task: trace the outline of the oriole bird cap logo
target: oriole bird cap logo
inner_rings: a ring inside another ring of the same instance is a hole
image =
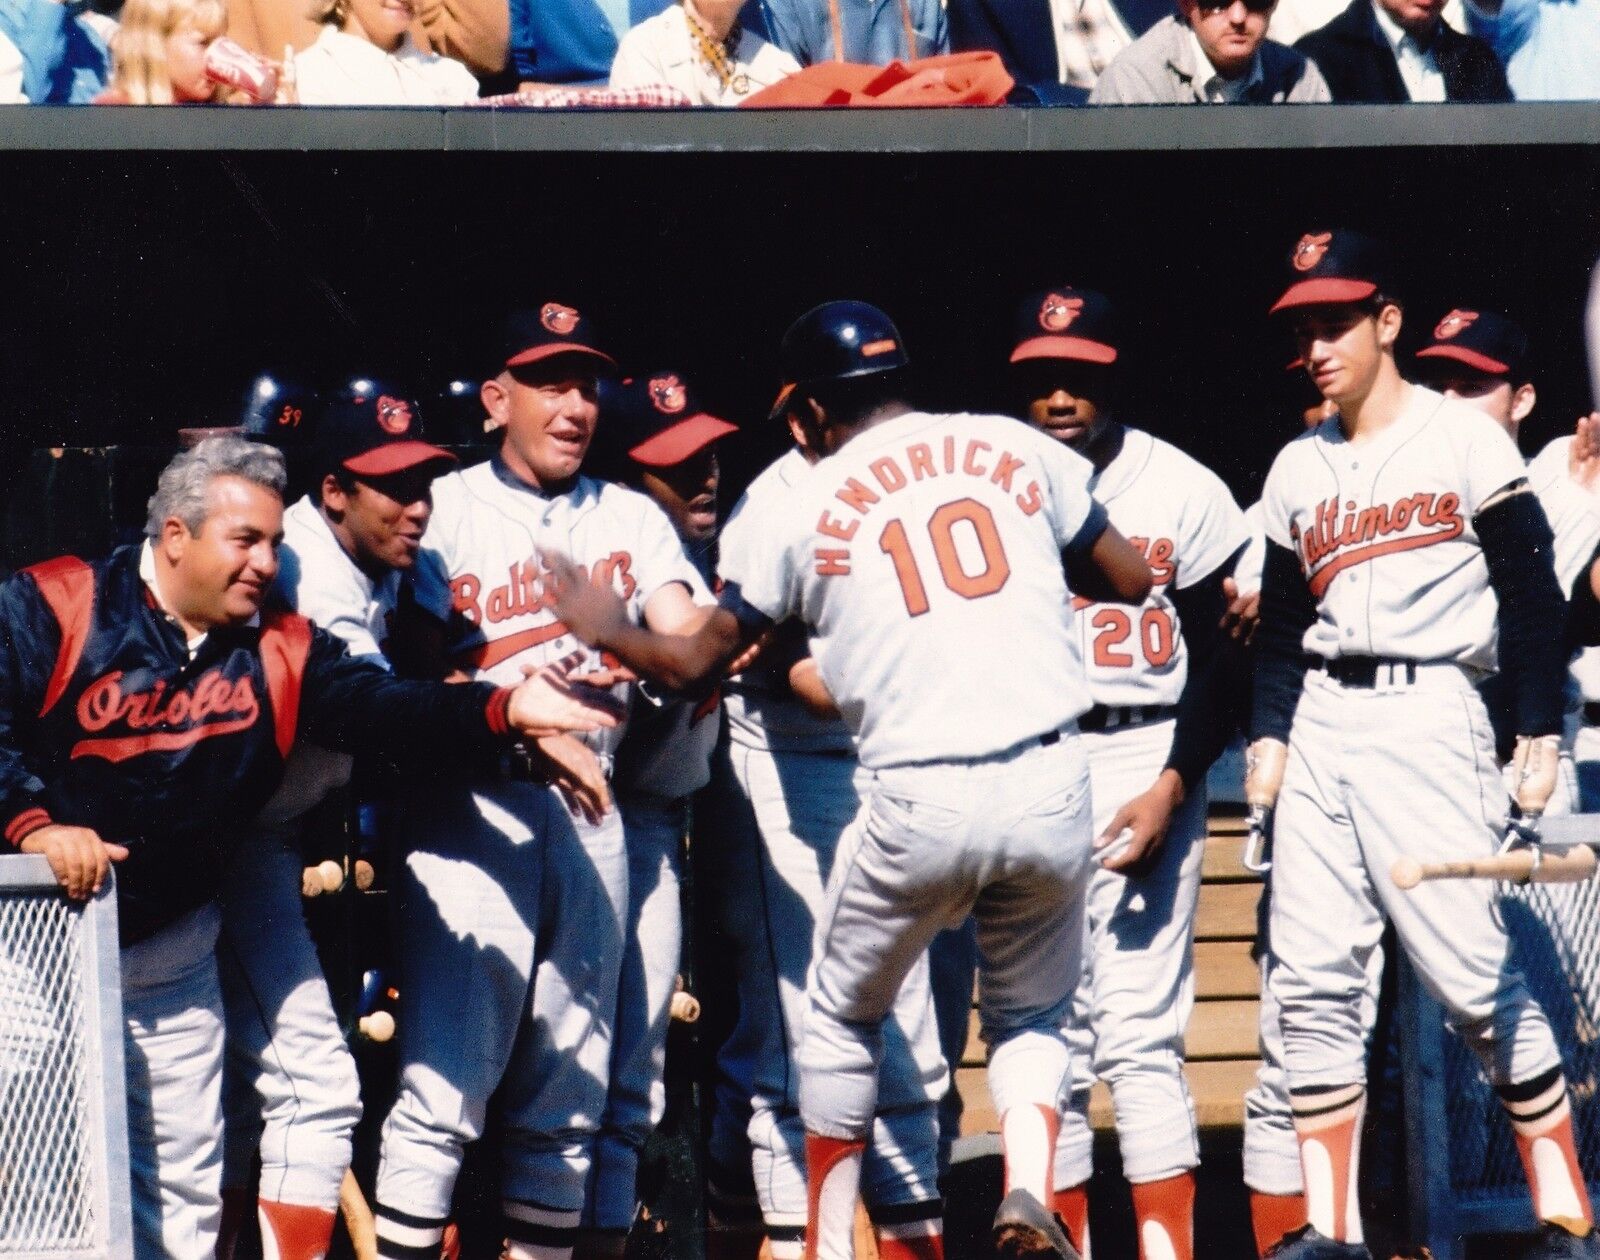
[[[1046,332],[1057,333],[1065,331],[1076,319],[1085,305],[1081,297],[1069,297],[1053,292],[1042,301],[1039,313],[1039,324]]]
[[[1295,269],[1303,272],[1309,271],[1318,265],[1325,255],[1332,240],[1332,232],[1304,234],[1297,243],[1294,249],[1291,261]]]
[[[1452,310],[1439,322],[1434,330],[1434,337],[1438,340],[1449,340],[1459,335],[1480,318],[1476,311],[1458,309]]]
[[[410,405],[407,401],[382,394],[376,401],[375,407],[378,424],[387,433],[398,436],[407,432],[412,428],[413,417]]]
[[[665,376],[651,378],[648,383],[648,393],[653,406],[659,411],[673,416],[683,411],[687,404],[687,394],[686,387],[676,374],[670,374]]]
[[[570,335],[576,327],[580,318],[579,312],[573,308],[557,303],[552,302],[543,305],[540,312],[540,320],[543,326],[553,333],[563,336]]]

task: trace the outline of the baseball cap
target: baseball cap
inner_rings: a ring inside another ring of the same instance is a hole
[[[317,417],[316,447],[324,468],[342,467],[359,476],[378,477],[395,474],[430,462],[455,463],[456,457],[444,449],[420,440],[420,413],[410,396],[392,384],[366,377],[356,377],[330,396]]]
[[[1529,350],[1529,341],[1525,332],[1509,318],[1494,311],[1454,308],[1439,321],[1432,331],[1430,342],[1417,352],[1417,359],[1453,360],[1484,374],[1505,377],[1514,380],[1521,375]]]
[[[719,439],[736,431],[737,426],[707,412],[690,384],[680,372],[664,370],[624,381],[606,397],[602,429],[610,430],[613,443],[641,466],[663,468],[677,465]]]
[[[1394,264],[1389,248],[1380,241],[1346,228],[1303,233],[1289,255],[1288,266],[1290,284],[1271,308],[1269,314],[1311,305],[1359,302],[1380,293],[1393,293]]]
[[[1029,293],[1018,305],[1014,323],[1014,348],[1010,356],[1010,363],[1039,359],[1064,359],[1104,365],[1114,363],[1119,355],[1113,328],[1111,303],[1104,295],[1093,290],[1062,285]]]
[[[613,359],[595,347],[596,337],[592,322],[576,308],[555,301],[547,301],[536,307],[513,311],[505,320],[502,342],[502,362],[507,369],[526,366],[560,354],[576,354],[590,356],[614,370],[616,365]]]

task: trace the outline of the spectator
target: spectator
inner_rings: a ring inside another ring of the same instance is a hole
[[[749,95],[801,69],[791,55],[742,27],[738,14],[744,0],[683,0],[635,26],[622,39],[611,72],[611,86],[621,88],[668,86],[686,93],[695,105],[734,106]]]
[[[1517,99],[1600,99],[1600,0],[1468,0],[1466,11],[1469,32],[1487,42],[1505,67],[1509,84]]]
[[[1265,37],[1275,0],[1178,0],[1180,14],[1161,20],[1114,60],[1100,77],[1088,100],[1092,104],[1239,104],[1328,102],[1332,96],[1319,70],[1303,55]]]
[[[116,24],[103,16],[51,0],[0,0],[0,104],[88,104],[105,88],[110,68],[109,38]]]
[[[411,33],[419,48],[458,59],[479,77],[498,75],[505,69],[508,43],[508,0],[420,0]],[[229,36],[251,52],[275,59],[283,56],[286,47],[300,52],[313,45],[322,28],[307,0],[230,0]]]
[[[300,104],[381,106],[396,105],[463,105],[478,98],[478,81],[460,61],[419,50],[409,31],[416,15],[413,0],[323,0],[316,14],[323,27],[315,43],[293,59]]]
[[[881,65],[944,53],[951,49],[942,0],[820,0],[760,0],[771,40],[805,66],[832,60],[860,64]]]
[[[122,9],[119,29],[113,43],[111,87],[95,98],[95,103],[132,105],[218,103],[223,88],[208,78],[205,65],[208,48],[227,30],[226,0],[128,0]]]
[[[1442,21],[1443,0],[1355,0],[1327,25],[1300,39],[1294,46],[1316,62],[1337,102],[1398,103],[1409,101],[1508,101],[1513,98],[1504,71],[1490,47],[1480,39],[1458,33]]]
[[[1009,73],[1019,83],[1047,90],[1036,93],[1041,99],[1064,103],[1082,103],[1102,72],[1126,48],[1173,11],[1170,0],[949,0],[950,45],[955,51],[990,50],[999,53]]]
[[[608,79],[622,37],[633,27],[667,9],[673,0],[510,0],[511,66],[523,86],[604,84]]]
[[[1348,0],[1279,0],[1269,24],[1268,37],[1284,45],[1292,45],[1305,35],[1327,24],[1343,10]],[[1467,21],[1463,7],[1463,0],[1447,0],[1442,13],[1443,20],[1455,31],[1467,32]]]

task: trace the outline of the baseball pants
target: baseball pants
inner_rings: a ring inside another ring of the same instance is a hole
[[[464,1145],[481,1135],[491,1094],[496,1094],[503,1123],[502,1192],[509,1230],[550,1257],[567,1254],[580,1219],[594,1140],[605,1105],[629,876],[621,820],[613,810],[596,826],[574,818],[553,789],[532,783],[502,782],[465,792],[417,793],[408,803],[404,823],[412,840],[402,884],[400,1071],[398,1096],[383,1129],[377,1189],[380,1249],[385,1256],[436,1243],[449,1214]]]
[[[222,1125],[221,1092],[224,1052],[224,1015],[215,954],[221,914],[211,903],[121,951],[131,1189],[135,1260],[213,1260],[221,1214]]]
[[[999,1114],[1021,1107],[1060,1108],[1071,1052],[1062,1030],[1079,977],[1091,842],[1088,774],[1080,738],[1068,734],[980,761],[934,763],[883,770],[876,775],[863,809],[840,842],[818,926],[800,1061],[802,1115],[809,1133],[858,1142],[871,1132],[884,1044],[884,1024],[902,984],[937,932],[975,915],[980,962],[980,1018],[989,1053],[989,1084]]]
[[[797,1061],[807,1014],[806,979],[813,957],[814,931],[842,834],[856,816],[871,777],[849,753],[773,752],[728,742],[718,749],[707,799],[715,804],[707,825],[719,832],[734,870],[716,885],[717,911],[738,951],[739,1022],[718,1056],[722,1082],[749,1081],[748,1138],[757,1196],[777,1254],[798,1254],[806,1219],[805,1126],[800,1116],[801,1084]],[[888,993],[893,1016],[884,1029],[881,1076],[875,1077],[876,1111],[862,1175],[862,1194],[871,1209],[925,1201],[937,1198],[937,1105],[946,1075],[930,999],[924,942],[907,962],[904,985]],[[737,1099],[724,1098],[713,1122],[713,1163],[732,1160],[742,1145],[732,1130],[741,1112]]]
[[[1083,970],[1067,1029],[1075,1066],[1070,1103],[1064,1115],[1057,1148],[1055,1183],[1060,1189],[1082,1185],[1092,1176],[1093,1135],[1088,1116],[1090,1088],[1097,1078],[1110,1087],[1125,1178],[1135,1184],[1170,1178],[1198,1166],[1199,1155],[1193,1102],[1184,1077],[1184,1036],[1194,1003],[1193,936],[1205,835],[1206,796],[1202,786],[1190,794],[1174,814],[1152,870],[1135,877],[1095,867],[1089,885]],[[1095,835],[1101,834],[1122,804],[1150,788],[1166,761],[1175,724],[1171,719],[1081,735],[1088,761]]]
[[[301,908],[302,859],[279,838],[264,836],[240,850],[226,876],[221,899],[222,929],[217,952],[226,1020],[224,1187],[248,1186],[253,1158],[259,1147],[262,1163],[261,1198],[330,1210],[337,1209],[340,1184],[351,1159],[352,1134],[362,1112],[356,1067],[333,1009],[328,987]]]
[[[1284,781],[1276,812],[1271,937],[1276,962],[1268,981],[1279,1007],[1287,1072],[1293,1089],[1363,1083],[1371,1012],[1367,1003],[1368,971],[1387,917],[1419,977],[1497,1085],[1527,1081],[1559,1062],[1550,1026],[1510,960],[1510,948],[1491,884],[1485,881],[1433,881],[1401,893],[1387,873],[1400,856],[1431,863],[1495,851],[1505,822],[1507,800],[1487,713],[1465,672],[1451,665],[1423,664],[1410,685],[1398,670],[1381,672],[1375,689],[1345,687],[1318,670],[1308,673],[1296,713]]]
[[[628,853],[628,914],[612,1039],[610,1082],[599,1132],[595,1141],[583,1224],[596,1229],[629,1229],[637,1208],[636,1181],[641,1150],[665,1112],[664,1072],[671,1000],[681,966],[682,944],[679,857],[687,822],[686,802],[639,794],[617,798]]]

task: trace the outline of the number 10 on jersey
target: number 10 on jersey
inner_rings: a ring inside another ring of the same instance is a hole
[[[991,509],[974,499],[964,498],[944,504],[933,512],[926,526],[944,587],[960,597],[971,600],[991,595],[1002,589],[1010,577],[1010,567]],[[879,537],[879,547],[892,560],[908,614],[915,618],[930,610],[927,588],[912,549],[905,524],[897,518],[888,522]],[[975,540],[983,564],[977,572],[969,572],[957,548],[956,533],[958,527]]]

